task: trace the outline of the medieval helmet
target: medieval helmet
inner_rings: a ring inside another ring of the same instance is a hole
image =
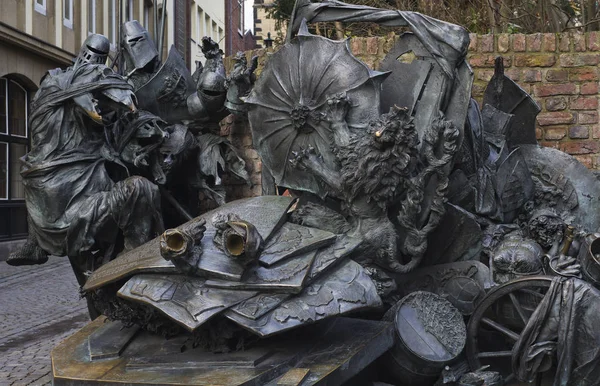
[[[83,63],[98,64],[105,64],[110,50],[110,42],[106,36],[99,34],[91,34],[86,39],[81,47],[80,51],[75,63],[76,66]]]
[[[121,43],[125,51],[125,55],[128,71],[135,69],[140,69],[145,67],[150,63],[156,60],[159,55],[157,49],[148,32],[136,19],[123,24],[121,40]]]

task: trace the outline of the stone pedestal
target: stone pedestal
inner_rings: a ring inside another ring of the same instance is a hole
[[[182,350],[188,337],[178,337],[168,340],[135,328],[125,328],[118,322],[110,322],[101,316],[52,350],[52,369],[54,385],[205,385],[239,386],[278,385],[340,385],[357,374],[390,348],[393,343],[393,327],[391,323],[347,318],[335,318],[268,339],[263,339],[246,350],[222,354],[217,354],[197,349]]]

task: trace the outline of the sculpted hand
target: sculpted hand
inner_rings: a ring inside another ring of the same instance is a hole
[[[331,123],[340,122],[344,121],[349,109],[350,105],[350,100],[345,93],[338,93],[333,96],[329,97],[325,106],[324,120]]]

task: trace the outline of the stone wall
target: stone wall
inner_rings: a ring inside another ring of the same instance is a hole
[[[585,34],[569,33],[555,34],[509,35],[505,34],[493,35],[471,35],[471,42],[469,60],[475,71],[475,83],[473,87],[473,95],[480,100],[485,86],[493,74],[493,59],[500,54],[504,58],[506,74],[532,95],[542,109],[537,118],[536,132],[538,140],[542,145],[554,147],[572,155],[589,168],[600,169],[600,128],[598,122],[598,65],[600,61],[600,32],[593,32]]]
[[[600,48],[600,32],[592,32],[584,34],[572,33],[523,35],[523,34],[471,35],[468,59],[475,72],[473,90],[473,95],[480,103],[485,87],[493,74],[494,59],[498,56],[504,57],[506,74],[532,95],[542,109],[537,119],[536,135],[541,145],[557,148],[572,155],[589,168],[600,169],[600,127],[598,119],[598,107]],[[253,182],[260,183],[261,168],[257,153],[253,150],[250,130],[244,122],[233,122],[232,116],[221,122],[223,135],[229,135],[230,140],[241,148],[252,176]],[[350,43],[353,54],[375,70],[398,38],[393,34],[383,37],[354,38]],[[231,197],[237,198],[260,194],[260,185],[249,188],[233,184],[229,189]],[[247,52],[248,57],[259,55],[259,73],[270,53],[264,49]],[[231,63],[228,59],[225,64],[230,67]]]

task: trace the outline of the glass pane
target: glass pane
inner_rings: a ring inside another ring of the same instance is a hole
[[[11,210],[11,219],[10,223],[11,233],[11,237],[15,237],[22,236],[26,235],[28,230],[27,227],[27,213],[26,208],[24,203],[22,206],[12,207]]]
[[[4,142],[0,142],[0,200],[8,198],[8,144]]]
[[[106,33],[108,36],[111,43],[115,44],[115,34],[116,6],[115,4],[116,0],[110,0],[108,10],[108,30]]]
[[[6,110],[6,94],[7,80],[4,78],[0,78],[0,133],[7,133]]]
[[[8,207],[0,207],[0,239],[5,238],[9,236],[9,226],[10,212],[10,208]]]
[[[95,27],[96,20],[95,19],[95,0],[88,0],[88,29],[90,33],[94,33],[96,32]]]
[[[19,85],[12,81],[9,81],[8,98],[9,98],[8,107],[10,134],[25,137],[27,136],[26,128],[27,106],[26,98],[27,94]]]
[[[64,19],[71,20],[72,20],[71,9],[72,9],[71,5],[71,1],[73,0],[64,0]]]
[[[11,199],[15,200],[24,199],[24,188],[22,182],[22,178],[20,174],[21,167],[20,158],[26,154],[27,150],[26,145],[14,143],[10,143],[10,183]]]
[[[0,200],[4,200],[8,199],[8,143],[4,142],[0,142]]]

